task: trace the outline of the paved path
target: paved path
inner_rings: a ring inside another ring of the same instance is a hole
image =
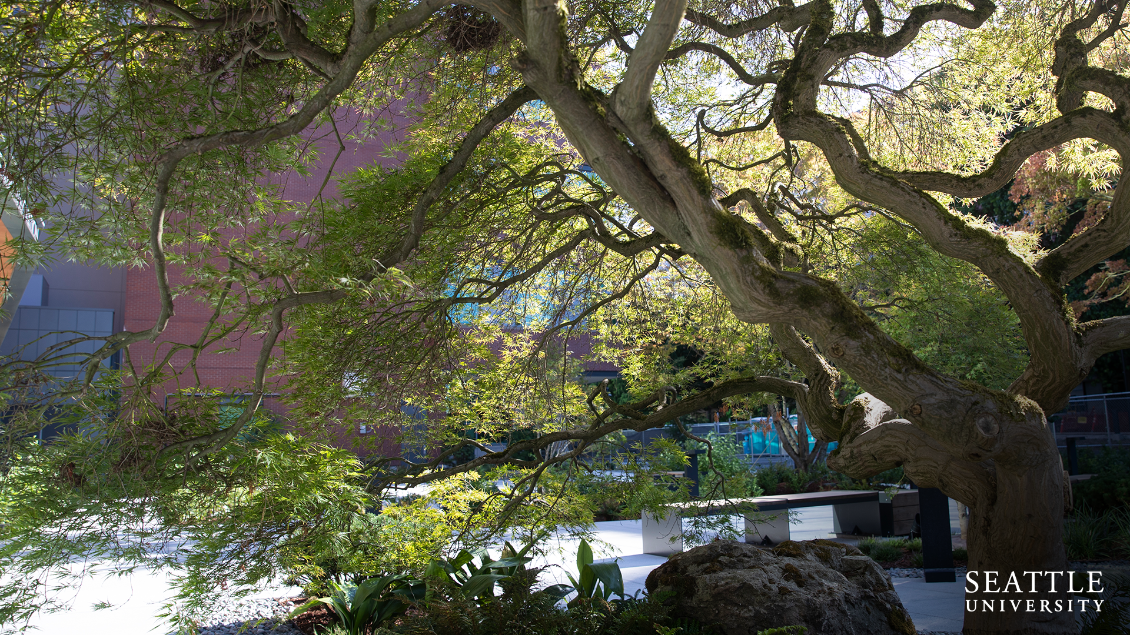
[[[157,615],[163,602],[171,595],[169,573],[139,569],[130,576],[101,576],[86,581],[74,594],[74,605],[70,611],[36,616],[30,624],[46,634],[81,633],[85,635],[124,635],[165,634],[167,629]],[[961,583],[926,583],[920,579],[895,578],[895,587],[918,629],[924,631],[961,631],[963,592]],[[596,523],[593,545],[598,559],[617,557],[623,572],[626,590],[629,594],[643,590],[647,574],[665,561],[665,557],[642,554],[641,521],[612,521]],[[574,539],[550,539],[550,554],[534,565],[548,567],[541,578],[544,583],[567,582],[566,571],[576,575],[575,557],[578,541]],[[831,507],[799,509],[798,524],[792,525],[792,537],[797,540],[824,538],[832,531]],[[300,590],[293,587],[272,587],[256,595],[274,597],[296,595]],[[110,608],[94,609],[97,603],[105,603]]]

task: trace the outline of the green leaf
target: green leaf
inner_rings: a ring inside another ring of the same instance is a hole
[[[489,562],[484,565],[483,569],[491,569],[515,567],[526,564],[534,559],[530,557],[511,557]]]
[[[510,576],[498,574],[478,574],[469,578],[461,589],[464,596],[473,598],[485,595],[493,595],[493,589],[495,582],[508,578]]]
[[[578,593],[584,597],[591,597],[595,594],[597,587],[597,578],[590,564],[585,564],[580,571],[580,583],[578,587]]]
[[[577,562],[578,570],[583,570],[584,566],[592,563],[594,559],[592,550],[586,540],[582,539],[579,546],[577,556]]]
[[[576,585],[571,586],[563,584],[556,584],[541,590],[541,592],[545,593],[556,600],[562,599],[576,590]]]
[[[614,562],[599,563],[587,565],[603,586],[603,596],[606,600],[614,593],[622,597],[624,594],[624,586],[621,569],[618,563]]]

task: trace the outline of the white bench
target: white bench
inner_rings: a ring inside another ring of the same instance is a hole
[[[886,495],[875,491],[829,491],[713,501],[693,501],[665,506],[665,513],[661,517],[645,511],[642,515],[643,553],[668,556],[683,551],[682,517],[691,516],[716,515],[731,513],[742,513],[745,521],[745,543],[762,543],[767,537],[772,545],[791,539],[787,510],[805,507],[832,505],[834,532],[844,534],[881,535],[879,504]],[[778,512],[766,518],[761,514],[745,511],[749,504],[756,505],[756,512]]]

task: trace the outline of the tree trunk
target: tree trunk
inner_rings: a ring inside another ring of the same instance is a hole
[[[845,412],[840,448],[828,459],[832,468],[859,478],[901,465],[914,481],[924,487],[935,487],[970,508],[968,543],[970,577],[966,580],[965,635],[1036,634],[1078,633],[1072,612],[1068,608],[1064,578],[1067,564],[1063,540],[1064,491],[1062,465],[1053,434],[1037,404],[1027,399],[1015,399],[1010,409],[1005,395],[997,393],[1004,416],[996,419],[978,413],[976,402],[968,410],[974,413],[972,426],[953,426],[945,442],[929,435],[902,417],[887,404],[866,393],[857,397]],[[1051,590],[1053,578],[1047,575],[1027,576],[1024,572],[1058,572],[1054,594]],[[986,572],[994,572],[994,592],[986,592]],[[1003,591],[1014,573],[1017,581]]]
[[[1035,577],[1037,593],[1032,593],[1034,578],[1023,573],[1027,571],[1067,571],[1067,564],[1063,540],[1063,474],[1059,455],[1053,446],[1045,461],[1019,473],[997,468],[995,482],[995,498],[986,505],[971,506],[969,520],[969,571],[978,577],[979,592],[970,593],[971,584],[966,585],[966,608],[963,634],[968,635],[1015,633],[1078,633],[1073,612],[1066,610],[1041,612],[1042,601],[1049,601],[1048,608],[1054,609],[1057,599],[1066,608],[1068,598],[1064,576],[1059,576],[1052,594],[1050,576],[1043,575]],[[1009,593],[986,593],[984,576],[986,571],[997,571],[997,588],[1004,588],[1013,572],[1020,583],[1019,592],[1012,586]],[[997,610],[989,612],[983,602],[991,602]],[[1011,600],[1020,600],[1019,610],[1012,609]],[[1035,612],[1027,612],[1028,606],[1034,606]],[[1007,609],[1000,610],[1003,599]]]

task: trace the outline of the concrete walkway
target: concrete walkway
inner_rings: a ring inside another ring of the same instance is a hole
[[[45,634],[82,633],[89,635],[167,633],[168,628],[157,615],[163,602],[172,595],[169,572],[139,569],[128,576],[103,575],[85,581],[81,587],[73,590],[73,606],[69,611],[39,615],[29,624]],[[922,579],[894,578],[895,588],[919,631],[960,631],[963,617],[963,586],[962,582],[926,584]],[[627,593],[643,592],[647,575],[666,561],[665,557],[642,554],[641,521],[597,522],[592,544],[598,560],[616,558],[620,564]],[[545,583],[567,582],[566,572],[577,575],[575,560],[579,540],[559,537],[549,539],[549,554],[531,564],[546,567],[541,579]],[[832,530],[831,507],[802,508],[791,530],[794,540],[826,538]],[[255,595],[261,597],[297,596],[301,589],[280,586],[267,588]]]

